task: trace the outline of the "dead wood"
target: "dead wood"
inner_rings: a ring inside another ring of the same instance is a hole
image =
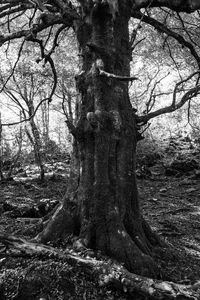
[[[0,235],[0,243],[5,245],[5,255],[22,256],[35,256],[60,259],[66,261],[72,265],[79,265],[83,268],[98,280],[100,286],[108,285],[120,289],[133,296],[137,294],[142,295],[146,299],[156,299],[160,300],[175,299],[179,300],[184,299],[196,300],[200,299],[200,289],[194,285],[184,285],[166,281],[163,281],[145,277],[131,273],[119,263],[113,260],[104,258],[99,259],[92,257],[88,258],[84,258],[74,251],[61,251],[49,246],[24,240],[24,239],[12,236]],[[1,250],[1,255],[3,254]]]

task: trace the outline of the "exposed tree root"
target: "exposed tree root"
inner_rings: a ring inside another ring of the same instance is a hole
[[[79,265],[92,274],[95,274],[98,281],[101,286],[110,285],[123,291],[133,296],[136,294],[140,294],[146,299],[156,299],[160,300],[175,299],[179,300],[184,299],[196,300],[200,299],[200,290],[196,289],[196,285],[190,286],[182,285],[170,282],[153,279],[131,273],[119,263],[110,259],[98,260],[94,258],[86,259],[76,253],[64,252],[59,251],[49,246],[45,246],[41,244],[33,243],[17,237],[11,236],[0,235],[0,242],[5,245],[5,255],[15,255],[22,256],[20,255],[50,257],[64,260],[73,265]]]
[[[143,250],[143,243],[135,243],[140,239],[139,235],[134,239],[128,234],[124,226],[119,222],[115,222],[108,226],[103,230],[101,225],[100,230],[96,232],[97,238],[97,249],[101,250],[109,256],[114,258],[123,263],[126,268],[130,271],[134,271],[136,274],[140,274],[144,276],[155,276],[155,272],[156,268],[155,264],[150,254],[144,251]]]
[[[42,232],[39,233],[34,240],[38,242],[45,243],[49,242],[54,240],[55,241],[61,237],[62,237],[69,233],[74,233],[76,226],[75,224],[77,223],[76,216],[73,207],[70,210],[69,208],[65,202],[59,206],[56,210],[54,214],[51,216],[49,221],[46,221],[47,223]]]

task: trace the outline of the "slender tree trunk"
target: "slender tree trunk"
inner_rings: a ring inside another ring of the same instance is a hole
[[[41,106],[42,120],[42,132],[43,130],[42,135],[43,139],[45,148],[46,149],[48,148],[49,138],[49,102],[48,104],[45,100]],[[40,100],[42,100],[41,98]]]
[[[44,179],[45,172],[44,168],[43,161],[41,153],[41,145],[40,136],[36,125],[33,119],[32,118],[30,122],[32,135],[31,134],[26,126],[25,129],[27,136],[30,141],[32,145],[34,150],[35,160],[35,161],[38,166],[40,170],[40,180],[43,181]]]
[[[80,230],[77,245],[98,249],[113,257],[125,263],[126,267],[136,273],[152,275],[156,269],[151,255],[153,248],[159,241],[141,215],[139,206],[135,172],[135,157],[137,138],[136,118],[129,99],[127,81],[117,79],[113,74],[120,76],[124,78],[130,75],[131,47],[130,49],[128,26],[130,7],[121,0],[118,7],[113,4],[119,2],[114,0],[112,6],[109,1],[103,1],[89,9],[86,3],[82,5],[84,22],[77,24],[77,36],[82,57],[82,71],[76,78],[78,88],[82,96],[80,117],[74,134],[79,144],[80,154],[80,179],[78,191],[78,213],[80,224]],[[47,227],[37,238],[41,241],[46,241],[52,239],[52,231],[55,237],[55,224],[58,219],[58,214],[49,223]],[[68,206],[67,197],[60,209],[60,213],[65,221],[65,232],[68,225],[68,230],[73,231],[73,221],[69,214],[64,216],[63,212]],[[64,230],[56,228],[57,236]]]
[[[40,169],[40,180],[43,181],[44,179],[44,174],[45,174],[43,162],[41,151],[41,142],[39,132],[37,127],[33,119],[32,118],[30,122],[31,124],[32,132],[34,139],[34,146],[35,158],[36,162],[38,165]]]

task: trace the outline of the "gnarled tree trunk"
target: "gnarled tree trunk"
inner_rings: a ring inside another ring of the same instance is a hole
[[[80,179],[77,197],[78,205],[75,218],[69,205],[69,196],[64,202],[43,231],[38,237],[40,241],[45,242],[59,236],[63,232],[73,232],[75,221],[79,220],[80,227],[78,243],[91,248],[101,250],[123,262],[128,269],[143,275],[153,275],[155,268],[151,255],[153,247],[159,242],[140,213],[135,173],[135,154],[137,139],[136,117],[131,105],[128,93],[128,83],[130,71],[131,50],[129,40],[128,24],[130,16],[130,8],[127,4],[123,6],[123,1],[101,1],[95,4],[89,1],[83,1],[82,8],[83,22],[76,23],[76,31],[82,58],[82,71],[76,78],[78,88],[82,96],[80,117],[77,126],[73,132],[79,144],[80,152]]]

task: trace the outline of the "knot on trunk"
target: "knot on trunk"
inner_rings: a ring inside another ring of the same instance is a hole
[[[122,126],[122,120],[118,111],[114,110],[109,112],[97,110],[94,112],[88,112],[86,116],[87,120],[92,128],[96,130],[105,129],[115,129],[113,130],[119,132]]]
[[[111,127],[111,122],[112,118],[111,113],[104,111],[97,110],[94,112],[88,112],[86,116],[87,119],[92,128],[98,131],[98,130],[103,129],[110,129]]]
[[[98,121],[96,116],[94,112],[88,112],[86,117],[89,123],[93,129],[97,129],[98,127]]]

